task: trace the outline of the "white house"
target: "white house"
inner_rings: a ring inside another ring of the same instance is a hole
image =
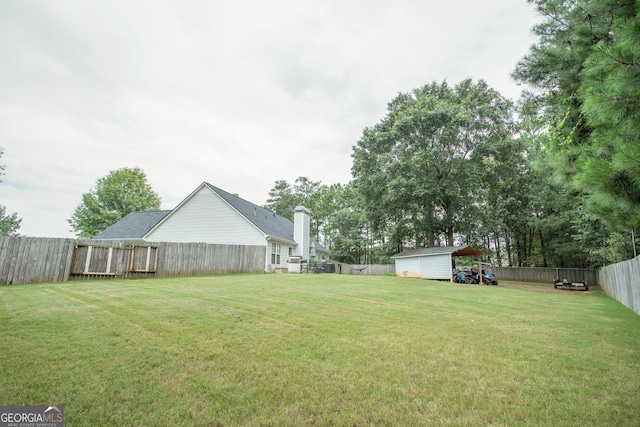
[[[174,209],[170,211],[140,212],[131,213],[93,238],[103,240],[140,239],[152,242],[200,242],[217,244],[266,246],[265,271],[273,271],[277,268],[287,268],[287,258],[297,254],[307,261],[313,254],[319,259],[328,258],[329,251],[310,237],[310,212],[305,208],[300,206],[295,209],[293,222],[288,219],[205,182],[197,188]]]
[[[423,248],[402,252],[391,257],[395,262],[395,270],[397,276],[430,279],[451,280],[453,268],[453,257],[458,256],[476,256],[480,259],[482,252],[470,246],[449,246],[447,247],[441,247]]]

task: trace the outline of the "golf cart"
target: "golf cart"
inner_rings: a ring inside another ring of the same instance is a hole
[[[478,284],[478,276],[468,269],[463,269],[459,270],[454,270],[453,280],[455,283]]]
[[[482,279],[481,283],[483,283],[486,285],[491,285],[498,286],[498,281],[494,274],[490,273],[491,264],[485,263],[481,263],[482,269]],[[474,266],[470,269],[475,276],[477,281],[475,282],[478,283],[479,281],[478,272],[479,268],[478,265],[472,265]]]
[[[490,272],[487,270],[483,269],[482,272],[482,282],[486,284],[487,285],[492,285],[496,286],[498,285],[498,281],[494,274]]]
[[[468,267],[460,270],[454,270],[453,279],[454,283],[479,284],[480,280],[478,273],[478,268],[479,267],[475,266],[470,269]],[[491,273],[484,269],[482,271],[482,282],[486,285],[498,285],[498,281],[495,276]]]
[[[589,289],[587,280],[580,282],[573,282],[575,283],[570,282],[566,279],[562,279],[556,278],[554,281],[554,288],[557,289],[559,288],[567,290],[581,290],[586,291]]]

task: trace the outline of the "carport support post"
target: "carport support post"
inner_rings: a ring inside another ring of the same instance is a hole
[[[482,284],[482,266],[481,255],[478,255],[479,274],[479,284]]]
[[[454,279],[453,277],[454,273],[453,262],[453,256],[454,255],[450,254],[450,264],[452,268],[450,269],[452,270],[451,273],[450,282],[453,283],[454,283]]]

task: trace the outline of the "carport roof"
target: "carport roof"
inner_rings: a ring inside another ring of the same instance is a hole
[[[392,258],[403,258],[410,257],[427,256],[447,254],[451,254],[452,257],[457,256],[477,256],[482,255],[482,252],[468,245],[466,246],[453,246],[441,247],[421,248],[402,252],[391,257]]]

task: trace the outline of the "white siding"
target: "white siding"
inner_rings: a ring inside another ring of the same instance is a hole
[[[452,271],[451,258],[450,254],[440,254],[442,255],[437,255],[418,257],[421,261],[421,277],[427,279],[445,279],[450,280],[452,276]]]
[[[287,260],[289,257],[289,253],[290,247],[286,244],[274,239],[267,240],[267,256],[266,261],[267,267],[267,271],[272,271],[276,268],[285,267],[288,265]],[[280,264],[272,264],[272,251],[274,243],[280,245]]]
[[[450,280],[452,276],[452,270],[450,254],[440,254],[442,255],[424,256],[417,256],[405,258],[395,258],[396,271],[396,275],[403,277],[417,277],[427,279],[437,279]]]
[[[412,257],[410,258],[399,258],[395,260],[396,268],[396,275],[403,277],[410,277],[419,278],[421,277],[420,258],[418,257]]]
[[[216,194],[204,186],[194,194],[165,219],[158,227],[144,238],[148,241],[181,242],[203,242],[217,244],[256,245],[266,245],[265,235],[243,217]],[[270,248],[267,248],[267,252],[270,257]]]
[[[267,242],[266,265],[265,271],[269,272],[273,272],[277,268],[287,268],[288,266],[287,260],[289,257],[289,251],[291,250],[293,255],[293,248],[287,244],[276,240],[270,240]],[[280,260],[280,264],[271,264],[272,256],[272,243],[278,243],[281,245]]]

